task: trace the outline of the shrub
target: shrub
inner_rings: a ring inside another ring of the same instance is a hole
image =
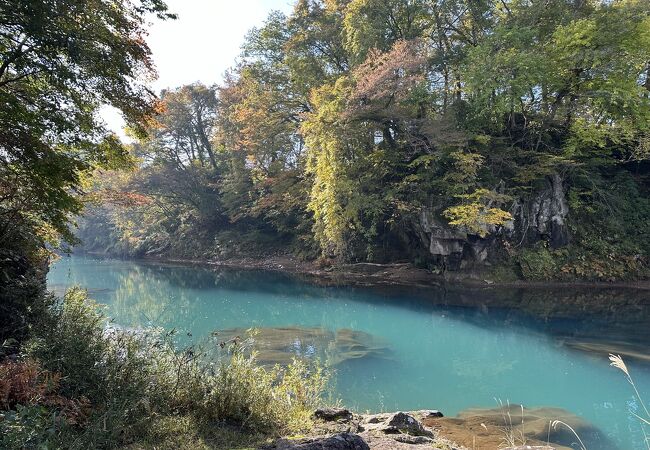
[[[311,370],[305,363],[297,360],[287,368],[276,367],[268,369],[256,364],[254,355],[247,356],[237,349],[230,359],[221,363],[217,373],[208,380],[209,390],[202,405],[205,416],[215,420],[233,422],[258,431],[282,433],[304,431],[311,426],[310,415],[318,405],[327,383],[327,378],[320,367]]]
[[[554,256],[544,243],[540,243],[535,247],[531,249],[524,249],[517,255],[517,259],[523,278],[527,280],[549,280],[556,277],[558,268]]]
[[[112,327],[96,304],[88,299],[85,291],[73,289],[51,309],[51,319],[24,348],[26,354],[22,360],[1,365],[0,406],[6,420],[0,420],[1,446],[8,449],[37,448],[113,448],[145,439],[153,424],[165,417],[191,417],[194,423],[218,425],[236,425],[253,433],[282,434],[307,430],[311,425],[310,414],[318,404],[327,384],[327,377],[321,368],[297,361],[288,367],[265,368],[257,365],[254,354],[248,354],[245,346],[238,345],[225,357],[213,362],[205,351],[195,348],[175,349],[172,334],[156,330],[125,330]]]

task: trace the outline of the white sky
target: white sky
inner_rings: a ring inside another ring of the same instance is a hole
[[[148,42],[151,49],[159,77],[151,86],[158,92],[164,88],[171,88],[198,81],[208,85],[220,82],[225,71],[233,65],[248,30],[255,26],[261,25],[272,10],[280,10],[286,13],[291,11],[294,0],[167,0],[170,11],[179,15],[178,20],[162,21],[154,21],[149,30]],[[111,129],[124,138],[122,129],[124,122],[117,111],[107,107],[102,109],[101,115]]]

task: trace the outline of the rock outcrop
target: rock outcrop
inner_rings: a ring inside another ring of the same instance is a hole
[[[455,270],[474,265],[481,265],[489,261],[491,256],[501,249],[494,247],[499,238],[518,243],[533,243],[544,239],[554,249],[568,244],[570,239],[566,221],[569,211],[564,184],[560,174],[552,174],[547,178],[546,185],[529,198],[518,198],[508,209],[514,219],[500,227],[488,227],[488,235],[484,237],[466,232],[465,230],[451,227],[443,220],[436,218],[437,214],[429,210],[422,210],[419,217],[419,236],[428,249],[431,256],[438,259],[445,268]]]
[[[590,450],[616,450],[617,446],[599,430],[579,417],[559,408],[524,408],[520,405],[511,404],[491,409],[469,409],[453,417],[445,417],[441,412],[434,410],[373,414],[354,414],[345,408],[323,408],[313,412],[316,422],[312,436],[296,439],[281,439],[261,450],[421,450],[434,448],[440,450],[467,450],[476,448],[514,450],[573,450],[577,439],[568,426],[575,430]],[[554,420],[560,420],[564,426],[549,426]]]
[[[420,411],[412,413],[399,412],[389,414],[355,415],[346,409],[338,408],[324,408],[316,411],[313,416],[318,419],[315,427],[314,436],[302,439],[281,439],[265,449],[270,450],[355,450],[359,449],[384,450],[429,450],[433,448],[441,450],[466,450],[439,436],[431,429],[423,425],[421,418],[426,417],[440,417],[441,413],[437,411]]]

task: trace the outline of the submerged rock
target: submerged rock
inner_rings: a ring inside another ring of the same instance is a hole
[[[532,408],[522,408],[521,405],[512,404],[490,409],[473,408],[463,411],[453,418],[423,418],[422,422],[456,443],[470,447],[475,446],[479,448],[501,448],[508,445],[510,439],[517,443],[521,443],[523,433],[524,443],[534,449],[547,449],[549,444],[556,450],[571,450],[577,440],[574,434],[565,426],[551,427],[551,421],[560,420],[573,428],[590,450],[613,450],[617,448],[601,431],[581,418],[563,409],[550,407]],[[511,447],[519,449],[516,445]]]
[[[254,330],[251,337],[253,349],[258,352],[257,359],[263,365],[288,365],[296,358],[322,358],[328,365],[337,365],[348,360],[364,358],[390,358],[390,351],[387,345],[369,333],[348,329],[339,329],[334,332],[323,328],[313,327],[263,327]],[[251,334],[250,330],[239,328],[218,330],[214,334],[224,343],[243,340]]]

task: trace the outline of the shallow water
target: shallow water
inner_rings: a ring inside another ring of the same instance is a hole
[[[638,353],[650,353],[648,303],[630,293],[591,290],[579,294],[584,307],[573,312],[563,306],[568,301],[551,292],[541,295],[518,291],[493,289],[488,292],[458,293],[435,289],[320,287],[281,273],[228,270],[215,271],[203,268],[74,257],[64,257],[53,265],[47,281],[54,292],[76,283],[88,289],[95,300],[108,306],[108,313],[117,324],[128,327],[161,326],[201,340],[216,329],[261,327],[321,327],[330,331],[350,329],[368,333],[391,350],[382,357],[370,357],[346,360],[336,366],[336,391],[346,405],[359,410],[383,411],[425,409],[439,409],[448,416],[470,407],[494,408],[497,398],[530,407],[551,406],[563,408],[580,416],[601,430],[604,437],[587,436],[589,450],[645,450],[639,422],[627,410],[641,411],[623,374],[608,365],[607,353],[583,352],[562,344],[577,337],[600,343],[631,344]],[[627,359],[628,365],[639,389],[650,400],[650,364]],[[606,306],[610,295],[613,307],[602,307],[601,315],[587,314],[597,308],[588,305],[593,297]],[[506,307],[519,304],[518,310]]]

